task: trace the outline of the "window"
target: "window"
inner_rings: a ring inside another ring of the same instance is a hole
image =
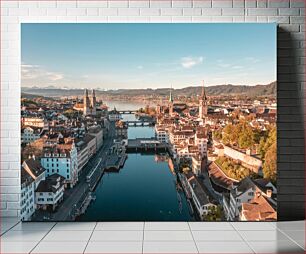
[[[69,175],[67,175],[67,179],[69,179]]]

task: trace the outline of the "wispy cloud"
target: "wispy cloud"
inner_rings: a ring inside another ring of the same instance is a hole
[[[217,59],[217,65],[222,68],[226,68],[231,67],[231,64],[227,63],[223,60],[219,59],[218,61]]]
[[[261,61],[257,58],[253,57],[246,57],[245,60],[251,63],[257,63]]]
[[[239,69],[243,69],[244,67],[240,65],[238,65],[231,63],[225,62],[224,60],[220,59],[218,60],[217,61],[217,66],[222,67],[220,68],[234,69],[238,70]]]
[[[145,68],[141,65],[138,65],[137,68],[138,69],[142,69]]]
[[[202,64],[204,59],[202,56],[198,57],[192,57],[188,56],[190,57],[182,57],[181,60],[181,65],[183,68],[187,68],[188,69],[200,64]]]
[[[233,69],[243,69],[243,66],[237,65],[232,66]]]
[[[45,70],[45,69],[38,65],[21,64],[21,69],[22,79],[25,80],[31,80],[51,82],[58,81],[64,79],[64,75],[61,73],[53,72]]]

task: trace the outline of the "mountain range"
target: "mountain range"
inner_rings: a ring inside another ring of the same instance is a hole
[[[231,85],[233,84],[211,86],[205,87],[206,94],[211,96],[224,95],[242,95],[251,97],[258,96],[276,96],[276,81],[265,85],[246,86],[248,85]],[[83,89],[76,89],[49,87],[44,88],[34,87],[22,87],[21,89],[22,95],[33,95],[53,97],[72,96],[81,96],[85,93]],[[126,89],[110,90],[106,91],[96,90],[96,95],[98,96],[102,95],[109,96],[149,96],[154,95],[165,96],[169,95],[169,88],[163,88],[153,89],[147,88],[149,89]],[[201,94],[202,86],[190,86],[185,88],[177,89],[173,89],[172,92],[174,96],[192,96],[196,94]]]

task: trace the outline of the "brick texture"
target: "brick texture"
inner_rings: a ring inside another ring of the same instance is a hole
[[[168,0],[78,1],[14,1],[2,0],[1,5],[1,124],[1,173],[0,177],[1,185],[1,216],[19,216],[20,174],[20,122],[20,26],[20,22],[167,22],[275,22],[279,23],[278,34],[278,179],[278,212],[280,220],[303,219],[305,214],[304,200],[305,188],[304,110],[305,62],[305,0],[299,0],[172,0]]]

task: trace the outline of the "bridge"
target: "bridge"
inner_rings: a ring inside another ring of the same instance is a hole
[[[126,120],[128,121],[122,121],[125,122],[128,126],[139,127],[149,126],[153,126],[155,125],[155,121],[150,119],[143,119],[141,120],[132,121]]]
[[[134,114],[138,111],[134,110],[119,110],[117,111],[121,114]]]
[[[160,150],[167,151],[168,149],[168,145],[165,143],[163,143],[154,138],[138,138],[134,139],[128,139],[127,146],[126,145],[127,151],[150,151],[155,150],[153,151]]]

